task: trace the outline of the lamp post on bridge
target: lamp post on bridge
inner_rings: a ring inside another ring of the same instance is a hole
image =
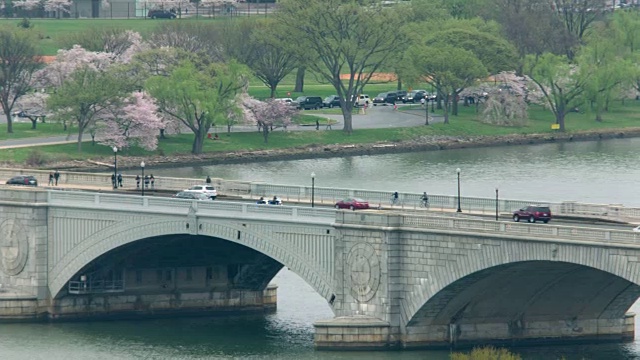
[[[496,211],[495,215],[496,221],[499,221],[499,191],[498,187],[495,188],[496,198]]]
[[[314,205],[314,196],[315,178],[315,174],[313,171],[311,174],[312,185],[311,190],[311,206],[313,209]]]
[[[461,169],[459,168],[456,169],[457,177],[457,188],[458,192],[457,199],[457,212],[462,212],[461,207],[461,194],[460,177]]]
[[[143,161],[141,161],[140,165],[142,173],[141,179],[142,185],[142,190],[141,195],[144,196],[145,190],[144,178],[144,174],[145,162]]]
[[[112,184],[114,189],[117,189],[117,154],[118,148],[115,146],[112,147],[112,148],[114,155],[114,171],[113,184]]]

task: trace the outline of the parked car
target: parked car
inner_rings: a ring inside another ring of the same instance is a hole
[[[336,107],[340,107],[340,97],[336,95],[332,95],[327,97],[326,97],[323,102],[323,107],[330,108]]]
[[[212,200],[215,200],[217,196],[217,192],[215,188],[211,185],[195,185],[190,188],[183,191],[185,192],[198,193],[204,194],[209,198]]]
[[[369,203],[361,199],[357,198],[346,198],[337,202],[336,201],[335,208],[338,209],[345,209],[347,208],[352,210],[361,209],[369,209]]]
[[[373,105],[375,106],[379,104],[383,105],[396,103],[397,99],[397,93],[395,92],[384,92],[386,93],[381,93],[376,96],[373,101]]]
[[[640,226],[638,226],[634,228],[631,230],[634,232],[640,233]]]
[[[415,90],[408,92],[406,96],[402,99],[403,103],[414,103],[419,102],[425,97],[426,91],[427,90]]]
[[[202,200],[209,200],[209,198],[207,194],[203,193],[184,191],[180,191],[172,197],[183,199]]]
[[[147,15],[148,17],[153,19],[160,18],[175,19],[177,17],[176,12],[172,10],[156,9],[154,10],[149,10]]]
[[[360,107],[365,105],[369,106],[371,104],[371,100],[367,94],[360,94],[362,95],[358,95],[358,97],[355,103],[355,105]]]
[[[285,103],[289,103],[289,104],[293,102],[293,99],[291,98],[278,98],[274,99],[274,101],[285,102]]]
[[[406,102],[406,97],[408,93],[407,91],[403,90],[399,90],[397,91],[396,92],[396,100],[399,101]]]
[[[321,97],[315,96],[300,96],[295,100],[296,108],[302,110],[308,110],[313,109],[317,110],[323,107],[323,102]]]
[[[14,185],[38,186],[37,180],[35,176],[21,175],[20,176],[16,176],[9,179],[5,184]]]
[[[547,223],[551,220],[552,216],[550,208],[548,206],[534,205],[530,205],[518,210],[513,213],[513,220],[518,223],[521,219],[526,220],[531,223],[535,223],[537,221],[544,221],[542,222]]]

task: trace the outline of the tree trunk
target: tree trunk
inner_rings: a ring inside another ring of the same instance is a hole
[[[270,86],[270,98],[275,98],[276,90],[277,85],[274,85]]]
[[[601,110],[597,110],[596,113],[595,121],[598,122],[602,122],[602,112]]]
[[[32,127],[31,129],[35,130],[37,125],[37,117],[35,118],[29,117],[29,118],[32,123]]]
[[[299,67],[297,71],[294,92],[303,92],[304,82],[305,73],[306,69],[305,67]]]
[[[166,138],[165,135],[165,129],[160,129],[160,139],[164,139]]]
[[[397,80],[397,90],[402,90],[402,81],[400,77],[398,77]]]
[[[82,146],[83,130],[84,129],[80,128],[78,133],[78,137],[77,148],[78,152],[81,152],[82,150]]]
[[[227,132],[230,137],[231,130],[231,126],[233,126],[229,123],[228,125],[227,123]]]
[[[196,132],[194,132],[194,141],[192,147],[192,154],[200,154],[202,153],[204,138],[204,133],[202,129],[200,129]]]
[[[442,106],[444,118],[444,124],[449,124],[449,96],[445,96],[443,100],[443,106]]]
[[[565,113],[564,111],[560,111],[559,113],[558,111],[556,118],[557,124],[559,124],[559,131],[561,132],[565,132]]]
[[[268,124],[263,124],[262,127],[262,132],[265,144],[268,144],[269,126],[266,125]]]
[[[353,108],[349,106],[345,105],[346,106],[342,109],[343,111],[343,116],[344,124],[343,131],[348,134],[352,134],[353,130],[352,123],[352,112]]]
[[[7,133],[13,133],[13,121],[11,115],[11,109],[5,109],[5,115],[7,122]]]

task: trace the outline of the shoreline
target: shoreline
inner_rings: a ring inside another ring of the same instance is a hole
[[[425,136],[411,140],[395,142],[384,142],[361,144],[346,144],[314,145],[285,149],[250,151],[241,151],[221,153],[209,153],[197,155],[190,155],[130,157],[122,156],[118,157],[118,167],[124,170],[138,168],[140,161],[144,160],[147,166],[162,167],[176,167],[204,165],[233,164],[272,161],[297,160],[319,158],[371,155],[425,151],[438,151],[454,149],[491,147],[498,146],[527,145],[581,141],[594,141],[601,140],[640,137],[640,128],[626,128],[592,131],[584,131],[572,133],[554,133],[520,134],[493,136]],[[94,159],[47,163],[43,166],[31,167],[25,165],[5,164],[9,167],[14,167],[42,169],[52,169],[84,171],[99,171],[106,168],[113,168],[109,158]]]

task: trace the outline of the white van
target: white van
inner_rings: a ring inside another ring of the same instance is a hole
[[[355,105],[359,107],[363,106],[366,104],[367,106],[371,105],[371,101],[368,95],[364,94],[360,94],[362,95],[358,95],[358,99],[356,100]]]

